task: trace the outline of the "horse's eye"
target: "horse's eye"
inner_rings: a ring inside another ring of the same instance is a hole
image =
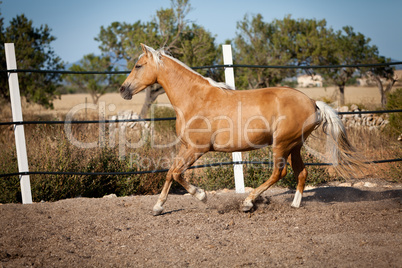
[[[138,69],[142,67],[142,65],[135,65],[135,68]]]

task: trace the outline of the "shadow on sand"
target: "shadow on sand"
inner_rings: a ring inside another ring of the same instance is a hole
[[[350,202],[373,201],[378,201],[390,199],[396,199],[402,204],[402,189],[396,189],[381,191],[375,190],[365,190],[357,188],[349,187],[320,187],[310,190],[306,190],[303,197],[303,201],[311,201],[328,203],[339,202]]]

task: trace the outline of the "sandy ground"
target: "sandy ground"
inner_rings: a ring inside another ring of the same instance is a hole
[[[316,267],[402,267],[402,185],[380,185],[376,187],[323,187],[307,190],[300,210],[289,207],[295,192],[281,188],[273,188],[264,193],[253,213],[239,212],[239,205],[246,196],[233,193],[209,193],[207,204],[201,203],[189,195],[171,194],[165,206],[165,213],[157,217],[152,216],[152,208],[158,196],[138,196],[94,199],[82,198],[64,200],[52,203],[36,203],[31,205],[11,204],[0,204],[0,267],[224,267],[293,267],[297,266]],[[63,95],[61,99],[55,101],[55,109],[51,114],[62,119],[75,106],[80,113],[85,111],[85,96],[87,100],[87,109],[97,113],[100,106],[91,107],[89,94]],[[107,116],[123,110],[140,111],[145,94],[139,94],[130,101],[125,101],[117,94],[105,94],[99,101]],[[346,99],[347,103],[379,103],[379,95],[376,88],[346,88]],[[313,99],[333,98],[335,89],[310,88],[302,90]],[[47,114],[50,111],[27,105],[24,109],[24,113]],[[159,104],[169,104],[166,94],[157,99]]]
[[[94,199],[82,198],[64,200],[52,203],[36,203],[31,205],[11,204],[0,205],[0,267],[230,267],[402,267],[402,185],[393,185],[389,187],[322,187],[306,190],[302,208],[294,209],[289,206],[295,192],[281,188],[270,188],[260,199],[256,210],[251,213],[239,212],[239,204],[246,195],[229,192],[209,193],[206,205],[189,195],[171,194],[165,206],[165,213],[156,217],[152,216],[152,208],[158,196],[137,196]]]
[[[54,100],[54,110],[48,110],[43,108],[38,105],[24,105],[23,110],[25,114],[29,113],[30,114],[45,115],[50,114],[57,117],[61,120],[64,120],[66,114],[71,111],[76,110],[75,114],[84,114],[86,106],[88,114],[92,113],[99,114],[103,109],[107,117],[114,115],[122,111],[130,110],[139,113],[141,110],[145,98],[145,94],[141,93],[134,96],[132,100],[123,100],[118,93],[107,93],[100,98],[99,102],[99,106],[93,106],[90,94],[78,94],[62,95],[60,99]],[[346,103],[364,104],[370,108],[378,106],[380,103],[380,95],[376,87],[347,87],[345,90],[345,95]],[[333,87],[326,88],[297,88],[309,96],[310,98],[318,100],[337,100],[337,88]],[[165,105],[170,104],[166,94],[161,94],[156,101],[156,105]]]

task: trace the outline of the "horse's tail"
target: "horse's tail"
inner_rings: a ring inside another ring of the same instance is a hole
[[[346,130],[341,120],[338,116],[337,112],[328,105],[321,101],[317,101],[316,104],[320,112],[322,125],[322,129],[327,136],[327,146],[331,157],[331,161],[335,169],[341,177],[347,178],[356,175],[356,171],[361,171],[361,169],[365,164],[363,158],[351,144],[347,136]]]

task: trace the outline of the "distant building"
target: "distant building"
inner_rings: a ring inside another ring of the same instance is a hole
[[[297,77],[297,82],[299,87],[322,87],[323,85],[323,80],[321,76],[319,75],[302,75]]]
[[[374,84],[373,82],[369,81],[369,80],[366,76],[362,78],[358,78],[356,79],[357,85],[362,86],[368,86],[370,83],[370,85]]]

